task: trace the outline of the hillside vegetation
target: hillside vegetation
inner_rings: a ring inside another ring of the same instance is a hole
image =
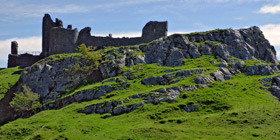
[[[260,82],[264,78],[273,76],[246,76],[243,74],[237,74],[232,79],[221,82],[216,81],[210,84],[208,88],[204,88],[194,91],[184,92],[172,103],[146,104],[135,111],[117,116],[110,116],[110,114],[91,114],[77,113],[92,104],[103,103],[107,101],[122,100],[127,101],[127,105],[146,100],[142,99],[137,99],[137,101],[128,98],[129,96],[145,92],[151,92],[157,89],[169,87],[188,85],[195,85],[194,80],[195,75],[187,78],[175,84],[171,84],[167,86],[159,85],[151,87],[141,84],[141,82],[142,78],[159,75],[166,74],[162,71],[169,70],[173,70],[168,67],[157,66],[154,64],[139,64],[132,67],[133,74],[142,76],[138,79],[123,81],[132,83],[129,88],[122,90],[117,90],[98,100],[72,104],[64,108],[57,110],[50,110],[41,112],[27,119],[19,119],[2,126],[0,132],[0,138],[5,139],[84,139],[201,139],[250,139],[257,137],[260,139],[278,139],[280,135],[279,131],[280,111],[279,103],[275,99],[270,92],[266,91]],[[197,64],[214,69],[218,69],[215,65],[211,65],[210,61],[215,59],[211,56],[204,56],[200,58],[187,60],[187,65],[173,69],[174,70],[189,68],[190,69],[197,69]],[[198,105],[197,111],[192,112],[186,112],[182,107],[190,105]],[[101,83],[89,84],[76,90],[94,87],[97,84]],[[110,82],[110,84],[118,84],[115,82]]]
[[[21,79],[14,88],[16,93],[22,92],[22,85],[29,87],[40,96],[40,100],[43,106],[31,112],[20,114],[6,107],[9,102],[8,98],[0,103],[0,122],[6,123],[0,127],[0,139],[21,139],[25,140],[34,139],[117,139],[124,140],[133,139],[158,139],[162,140],[179,139],[185,140],[202,139],[216,139],[220,140],[229,139],[259,139],[276,140],[280,138],[280,105],[278,101],[280,80],[279,66],[272,48],[268,44],[266,53],[272,55],[271,57],[265,56],[257,49],[262,41],[269,42],[262,38],[259,32],[252,28],[258,36],[254,36],[255,40],[251,40],[250,45],[245,43],[245,34],[236,46],[241,50],[254,48],[254,53],[248,50],[246,55],[232,51],[235,43],[222,41],[191,41],[185,37],[192,36],[206,35],[218,32],[222,34],[225,30],[219,30],[183,35],[175,35],[163,38],[149,43],[132,46],[110,47],[92,52],[93,56],[102,56],[98,68],[89,69],[91,64],[79,53],[58,55],[51,56],[23,70],[21,74]],[[19,68],[9,68],[4,71],[11,71]],[[1,115],[4,111],[9,112],[5,115]],[[14,76],[10,73],[8,77]]]
[[[7,91],[19,80],[21,69],[18,67],[13,67],[15,68],[4,69],[0,70],[0,80],[1,78],[0,83],[0,100],[2,99]]]

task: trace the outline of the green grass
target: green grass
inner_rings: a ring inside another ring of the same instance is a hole
[[[269,63],[265,61],[256,59],[252,59],[244,61],[245,62],[245,66],[259,65],[272,65],[275,63]]]
[[[224,31],[229,29],[215,29],[213,30],[212,30],[204,32],[195,32],[187,34],[185,35],[192,35],[190,36],[199,35],[204,35],[215,32],[219,32]]]
[[[12,67],[14,68],[9,68],[0,70],[0,101],[4,96],[5,94],[8,90],[9,89],[19,80],[20,74],[22,70],[21,68],[17,67]]]
[[[128,114],[101,119],[102,115],[96,114],[87,115],[79,113],[76,111],[92,103],[101,101],[93,101],[81,103],[76,103],[59,110],[51,110],[42,112],[28,119],[19,119],[1,127],[0,134],[0,138],[29,139],[41,138],[46,139],[66,138],[71,139],[163,139],[251,139],[255,138],[262,139],[279,139],[279,132],[280,106],[268,92],[259,88],[260,84],[258,81],[262,76],[245,77],[242,73],[233,79],[222,83],[219,82],[213,83],[213,89],[209,88],[202,89],[195,92],[189,92],[183,93],[188,95],[187,99],[179,98],[174,104],[164,103],[157,105],[149,104],[140,109]],[[179,108],[180,105],[184,105],[190,102],[197,102],[198,100],[203,101],[211,100],[215,102],[209,105],[201,104],[199,111],[188,113]],[[220,104],[232,107],[228,110],[222,110],[218,108]],[[248,91],[243,91],[245,84],[248,88]]]
[[[223,43],[216,41],[209,41],[211,42],[215,45],[213,46],[216,46]],[[200,46],[206,43],[206,41],[200,41],[202,42],[197,42],[198,46]]]
[[[205,74],[206,75],[220,68],[210,62],[214,60],[218,62],[214,57],[206,55],[196,59],[184,59],[185,65],[180,67],[165,67],[154,64],[140,64],[123,68],[123,73],[129,73],[137,78],[133,80],[125,80],[125,82],[130,82],[131,86],[127,89],[114,91],[109,95],[115,95],[109,98],[103,97],[102,99],[79,103],[75,103],[58,110],[49,110],[41,112],[27,119],[20,119],[6,124],[0,127],[0,139],[105,139],[192,139],[216,139],[220,140],[229,139],[266,139],[268,140],[280,138],[280,105],[271,94],[261,85],[260,80],[264,78],[280,75],[280,72],[270,76],[246,76],[242,74],[235,75],[232,79],[222,82],[213,82],[209,88],[198,89],[195,91],[184,92],[172,103],[163,102],[157,105],[150,104],[146,104],[142,107],[130,113],[117,116],[113,116],[103,119],[107,114],[93,114],[87,115],[77,112],[93,104],[102,103],[115,100],[124,101],[128,104],[137,103],[144,100],[143,98],[135,99],[128,99],[129,96],[142,93],[148,93],[163,87],[185,86],[196,85],[194,82],[195,75],[190,76],[175,84],[167,85],[148,86],[141,84],[141,80],[153,76],[161,76],[165,74],[188,69],[209,69]],[[103,83],[102,81],[97,83],[90,83],[71,90],[69,94],[73,94],[78,91],[97,88],[103,85],[109,85],[116,86],[121,83],[113,82]],[[191,105],[198,105],[198,110],[190,113],[186,112],[182,107]],[[127,77],[119,75],[117,78],[125,79]],[[165,71],[170,70],[170,72]]]

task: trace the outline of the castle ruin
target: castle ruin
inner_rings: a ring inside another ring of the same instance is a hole
[[[33,55],[28,53],[22,54],[18,54],[18,44],[15,40],[11,44],[11,54],[9,54],[8,63],[8,67],[13,67],[17,66],[26,67],[31,65],[36,62],[53,54],[72,53],[76,52],[76,49],[79,45],[84,44],[88,46],[95,46],[100,49],[106,46],[120,46],[135,45],[143,43],[147,43],[154,40],[167,35],[168,27],[168,22],[166,21],[163,22],[151,21],[146,24],[142,30],[142,37],[136,37],[130,38],[126,37],[120,38],[113,38],[110,33],[108,37],[92,36],[91,33],[91,28],[87,27],[83,28],[79,33],[78,28],[72,29],[72,25],[68,25],[66,29],[65,27],[64,29],[62,20],[56,18],[55,23],[51,18],[50,14],[46,14],[43,18],[42,27],[42,51],[40,55]]]

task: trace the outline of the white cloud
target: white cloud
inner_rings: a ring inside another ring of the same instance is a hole
[[[279,40],[280,36],[280,24],[268,24],[266,25],[260,27],[260,28],[263,32],[266,38],[267,39],[268,39],[271,44],[275,46],[275,48],[277,51],[277,58],[280,59],[280,38]]]
[[[5,40],[0,40],[0,62],[6,62],[6,64],[0,63],[0,67],[7,67],[8,58],[8,54],[10,54],[11,50],[11,41],[17,41],[19,46],[19,51],[26,52],[41,51],[42,49],[42,41],[41,37],[35,36],[34,37],[20,38],[13,38]]]
[[[60,5],[51,4],[45,5],[31,4],[27,4],[23,2],[19,1],[1,0],[0,1],[1,5],[0,6],[0,15],[4,15],[7,17],[6,18],[10,19],[13,17],[21,17],[19,18],[26,17],[40,17],[46,13],[58,13],[63,14],[70,13],[82,13],[87,12],[89,11],[87,7],[71,4],[67,4],[62,6]]]
[[[261,7],[258,12],[258,13],[265,14],[276,14],[280,13],[280,5],[266,5],[262,7]]]
[[[267,39],[269,40],[271,44],[276,46],[280,46],[280,24],[268,24],[260,27],[264,34]]]

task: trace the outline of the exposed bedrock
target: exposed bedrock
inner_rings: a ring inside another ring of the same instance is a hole
[[[264,36],[261,30],[258,27],[254,26],[249,28],[236,30],[230,29],[209,31],[209,32],[186,34],[175,34],[167,37],[161,38],[147,45],[140,46],[140,48],[145,54],[145,59],[146,63],[158,63],[164,66],[182,66],[184,62],[183,63],[183,58],[189,59],[196,58],[202,55],[213,55],[217,58],[221,58],[227,61],[232,57],[234,57],[245,60],[254,59],[258,59],[278,64],[278,60],[276,58],[276,52],[274,48]]]

